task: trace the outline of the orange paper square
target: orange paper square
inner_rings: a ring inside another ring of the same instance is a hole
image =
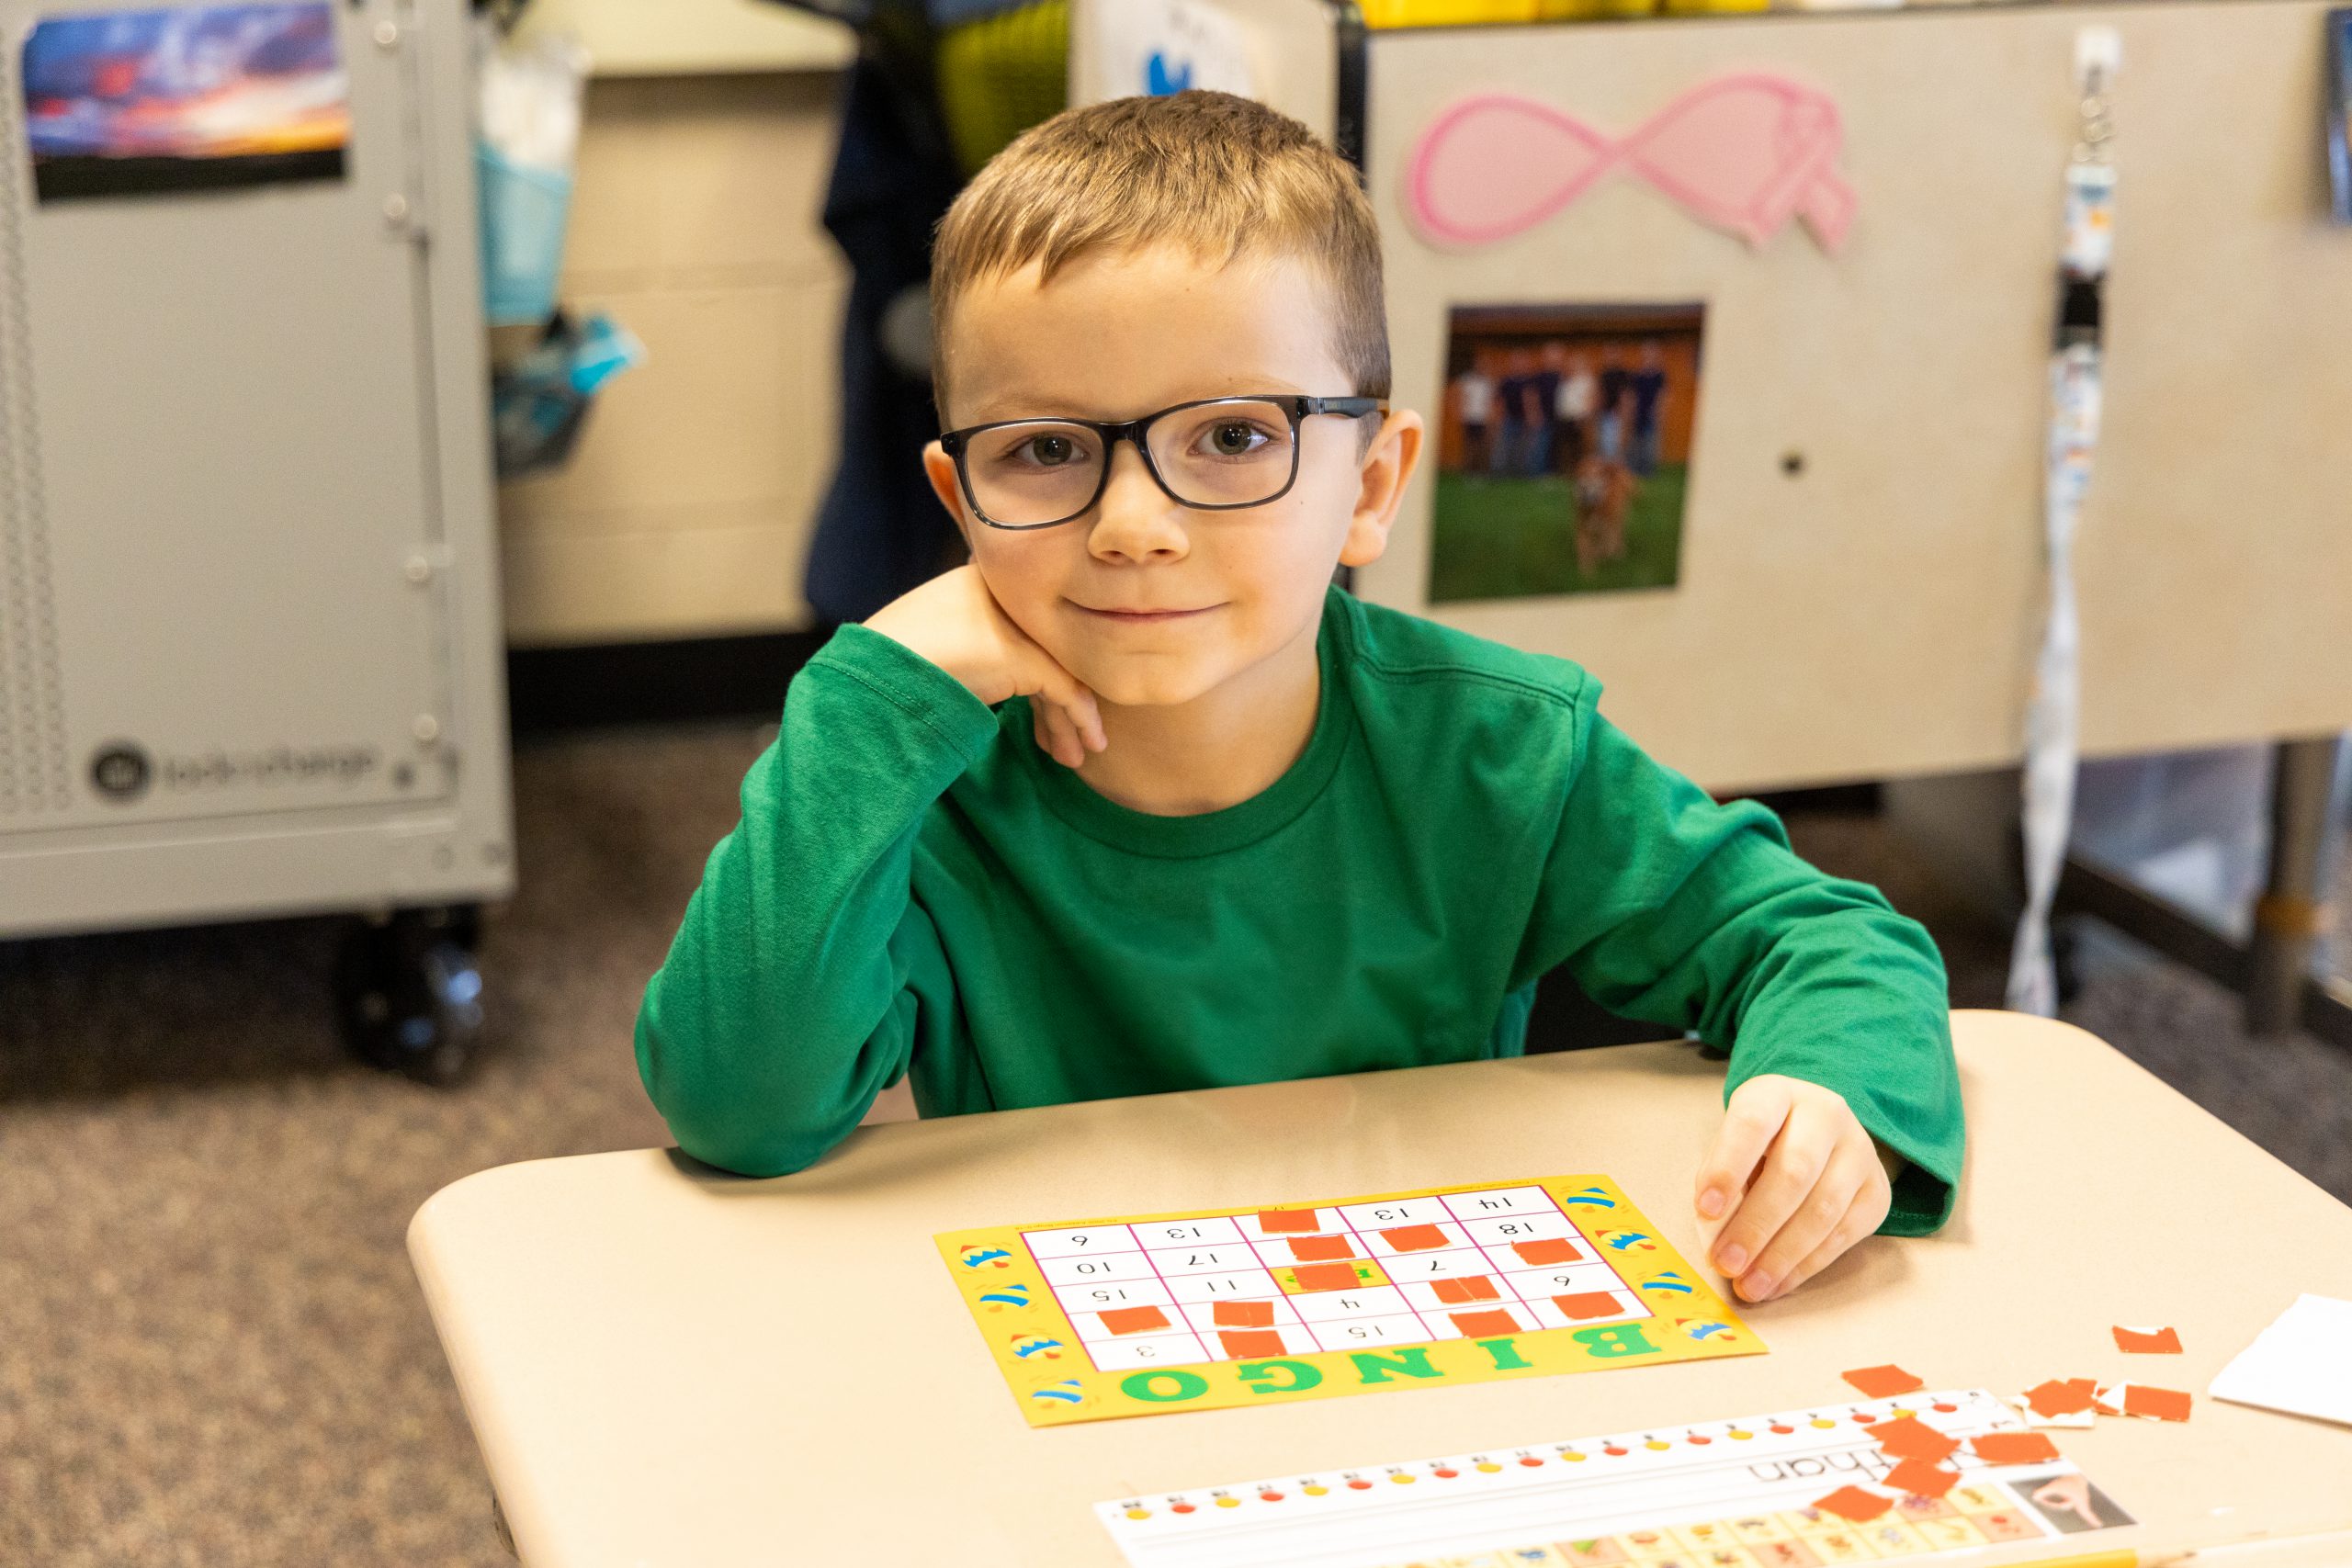
[[[1260,1211],[1257,1216],[1261,1231],[1267,1234],[1311,1233],[1320,1229],[1316,1209],[1287,1211]]]
[[[1564,1263],[1577,1260],[1580,1256],[1571,1242],[1565,1239],[1541,1239],[1512,1244],[1512,1250],[1527,1264],[1539,1266]]]
[[[2079,1378],[2064,1380],[2049,1380],[2026,1392],[2026,1397],[2030,1405],[2036,1414],[2047,1418],[2059,1416],[2094,1408],[2096,1385],[2095,1379]]]
[[[1422,1224],[1385,1229],[1380,1233],[1387,1243],[1400,1252],[1430,1250],[1445,1247],[1448,1243],[1442,1229],[1435,1224]]]
[[[1324,1261],[1355,1257],[1349,1236],[1340,1235],[1320,1235],[1294,1236],[1288,1244],[1295,1258],[1301,1261]]]
[[[2191,1397],[2188,1393],[2133,1383],[2127,1387],[2124,1409],[2127,1415],[2151,1417],[2170,1421],[2185,1422],[2190,1417]]]
[[[1623,1311],[1613,1292],[1602,1291],[1555,1295],[1552,1299],[1555,1304],[1572,1320],[1618,1314]]]
[[[1480,1301],[1492,1301],[1499,1299],[1498,1289],[1491,1279],[1482,1276],[1464,1276],[1438,1279],[1430,1281],[1431,1291],[1439,1302],[1445,1304],[1460,1304]]]
[[[1940,1499],[1959,1480],[1959,1474],[1927,1460],[1905,1459],[1886,1476],[1885,1483],[1910,1495]]]
[[[2182,1349],[2176,1328],[2165,1326],[2147,1333],[2116,1325],[2111,1330],[2117,1348],[2123,1352],[2144,1354],[2180,1354]]]
[[[1894,1365],[1889,1364],[1848,1371],[1839,1375],[1867,1397],[1883,1398],[1916,1391],[1924,1387],[1924,1380]]]
[[[1099,1314],[1103,1325],[1113,1334],[1121,1336],[1170,1327],[1170,1321],[1160,1307],[1154,1305],[1106,1310]]]
[[[1281,1357],[1286,1352],[1281,1335],[1272,1329],[1221,1330],[1217,1336],[1227,1354],[1236,1359],[1259,1359]]]
[[[1971,1446],[1978,1456],[1990,1464],[1999,1465],[2046,1462],[2061,1457],[2056,1445],[2044,1434],[2038,1432],[1999,1432],[1982,1435],[1971,1439]]]
[[[1272,1327],[1275,1321],[1273,1303],[1266,1301],[1218,1301],[1213,1304],[1212,1316],[1213,1325],[1219,1327],[1259,1328]]]
[[[1916,1460],[1935,1463],[1959,1450],[1959,1442],[1933,1427],[1914,1418],[1905,1417],[1868,1427],[1871,1436],[1887,1457],[1898,1460]]]
[[[1453,1313],[1449,1314],[1451,1321],[1464,1336],[1473,1338],[1518,1333],[1518,1325],[1510,1312],[1498,1309],[1493,1310]]]
[[[1316,1262],[1299,1264],[1293,1270],[1301,1291],[1315,1292],[1354,1288],[1361,1282],[1354,1264],[1347,1262]]]
[[[1888,1498],[1849,1484],[1815,1501],[1811,1506],[1815,1508],[1859,1523],[1871,1520],[1887,1512],[1894,1505]]]

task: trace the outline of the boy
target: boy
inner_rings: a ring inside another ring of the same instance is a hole
[[[934,371],[945,434],[925,455],[930,479],[968,540],[973,558],[840,634],[795,679],[778,739],[745,778],[741,823],[716,850],[637,1027],[643,1081],[688,1154],[753,1175],[799,1170],[851,1132],[880,1089],[910,1075],[922,1111],[940,1114],[1518,1054],[1538,976],[1562,962],[1607,1007],[1733,1046],[1728,1111],[1697,1182],[1714,1260],[1751,1302],[1784,1292],[1873,1230],[1925,1233],[1948,1213],[1962,1142],[1941,965],[1926,934],[1867,888],[1826,878],[1790,854],[1776,819],[1754,805],[1718,807],[1596,715],[1597,686],[1577,669],[1363,604],[1328,586],[1335,568],[1377,558],[1422,445],[1419,415],[1391,410],[1376,231],[1352,173],[1295,123],[1243,98],[1195,92],[1074,109],[1023,135],[980,174],[943,222],[933,256]]]

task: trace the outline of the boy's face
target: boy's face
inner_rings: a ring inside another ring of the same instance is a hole
[[[1317,416],[1300,423],[1297,479],[1278,500],[1238,511],[1197,511],[1175,502],[1155,484],[1130,442],[1113,447],[1109,484],[1094,507],[1065,525],[1023,533],[995,529],[969,516],[951,459],[935,442],[925,450],[930,480],[960,524],[987,587],[1016,626],[1106,702],[1120,705],[1179,705],[1247,674],[1314,633],[1334,564],[1362,565],[1379,558],[1419,445],[1419,416],[1392,413],[1367,447],[1363,429],[1380,421]],[[1311,267],[1295,259],[1242,259],[1222,268],[1194,259],[1180,246],[1082,255],[1042,285],[1035,267],[974,284],[958,299],[947,335],[948,427],[1053,415],[1124,422],[1191,400],[1252,394],[1354,395],[1332,347],[1329,291]]]

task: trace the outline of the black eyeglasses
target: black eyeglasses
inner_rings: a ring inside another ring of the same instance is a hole
[[[1318,413],[1354,419],[1386,412],[1385,401],[1376,398],[1269,395],[1210,399],[1181,403],[1133,421],[1110,423],[1060,417],[988,423],[942,434],[941,447],[955,458],[964,495],[981,523],[1003,530],[1040,529],[1069,522],[1093,507],[1108,486],[1111,450],[1122,438],[1134,444],[1153,480],[1170,499],[1189,508],[1210,511],[1243,509],[1265,504],[1287,493],[1298,473],[1301,422]]]

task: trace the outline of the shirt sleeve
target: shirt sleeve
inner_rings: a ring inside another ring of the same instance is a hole
[[[1779,818],[1752,801],[1720,806],[1683,776],[1654,761],[1599,714],[1589,681],[1576,704],[1569,777],[1513,985],[1523,984],[1562,962],[1596,1002],[1628,1017],[1690,1032],[1731,1054],[1725,1096],[1757,1075],[1777,1074],[1812,1082],[1841,1094],[1867,1131],[1903,1158],[1885,1234],[1928,1235],[1949,1218],[1963,1159],[1963,1119],[1949,1023],[1948,983],[1939,954],[1923,927],[1895,912],[1876,888],[1825,874],[1792,853]]]
[[[854,626],[844,627],[792,682],[776,741],[753,762],[741,785],[741,820],[713,851],[664,964],[648,985],[637,1023],[636,1052],[644,1086],[686,1153],[720,1168],[764,1177],[810,1165],[857,1125],[879,1091],[904,1076],[929,1011],[944,1013],[945,974],[937,937],[910,890],[915,840],[926,811],[987,748],[996,733],[995,716],[947,673],[886,636]]]

